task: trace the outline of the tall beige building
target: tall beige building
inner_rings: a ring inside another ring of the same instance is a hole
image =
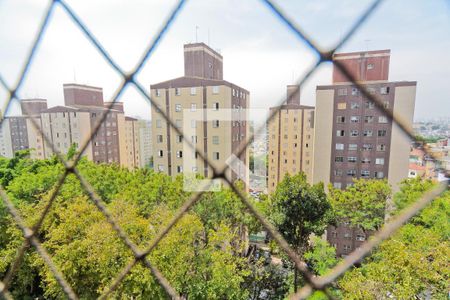
[[[184,45],[185,63],[185,76],[167,81],[151,85],[151,95],[156,104],[152,109],[152,135],[154,166],[155,170],[174,176],[180,173],[199,173],[207,178],[212,176],[212,170],[196,153],[204,153],[217,169],[225,167],[227,161],[232,155],[237,153],[240,143],[246,140],[248,133],[248,125],[246,116],[249,103],[249,91],[222,79],[223,59],[221,55],[203,43],[196,43]],[[228,169],[228,175],[234,180],[239,178],[248,183],[248,149],[239,158],[243,164],[238,168]],[[198,151],[190,153],[186,152],[187,147],[181,136],[176,133],[174,129],[170,128],[160,112],[167,114],[175,123],[177,127],[187,135],[190,140],[196,147]]]
[[[269,140],[268,157],[268,193],[274,192],[278,183],[282,180],[287,173],[293,175],[303,171],[306,174],[308,181],[312,182],[312,173],[314,129],[314,107],[308,106],[300,105],[300,94],[298,91],[298,86],[291,85],[287,87],[287,100],[285,104],[280,107],[273,107],[269,109],[272,111],[278,110],[275,115],[268,124],[268,136]]]

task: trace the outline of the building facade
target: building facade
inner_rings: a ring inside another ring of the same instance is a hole
[[[408,177],[410,145],[411,141],[377,104],[365,97],[357,87],[335,68],[333,72],[333,85],[317,86],[316,93],[316,107],[313,174],[313,183],[322,182],[327,186],[331,184],[335,188],[344,189],[353,184],[353,180],[361,178],[370,179],[386,179],[394,191],[398,190],[400,181]],[[351,75],[372,94],[376,95],[382,102],[383,108],[388,110],[396,117],[402,120],[406,126],[412,128],[414,112],[416,88],[416,82],[403,81],[399,82],[390,82],[388,78],[389,72],[390,50],[372,51],[336,54],[333,59],[338,60],[350,69]],[[345,255],[353,251],[366,237],[357,229],[342,224],[337,228],[330,226],[327,232],[327,238],[337,249],[337,256]]]
[[[269,147],[268,150],[268,193],[274,192],[278,183],[281,182],[286,174],[293,175],[304,171],[310,183],[312,180],[313,152],[314,130],[314,107],[308,106],[300,105],[300,94],[297,86],[287,86],[287,100],[285,104],[280,107],[275,107],[271,108],[271,112],[278,110],[268,124]]]
[[[245,142],[248,135],[247,116],[242,116],[242,111],[245,115],[249,106],[249,92],[241,87],[223,80],[222,61],[221,55],[203,43],[185,45],[185,76],[167,81],[151,85],[151,95],[156,104],[152,109],[152,138],[154,169],[172,176],[182,173],[199,173],[207,178],[212,176],[212,170],[200,157],[197,153],[202,153],[211,161],[215,168],[220,169],[226,166],[226,162],[234,153],[236,156],[240,144]],[[248,183],[248,150],[245,150],[239,158],[245,166],[238,169],[228,170],[228,175],[234,180],[239,178]],[[196,146],[197,152],[186,153],[186,143],[178,133],[167,124],[161,113],[162,112],[169,116],[180,130],[188,134],[190,141]]]

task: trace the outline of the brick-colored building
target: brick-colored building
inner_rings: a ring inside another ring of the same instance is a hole
[[[165,121],[160,112],[167,114],[181,130],[188,131],[182,124],[188,122],[190,140],[197,147],[197,151],[205,154],[218,170],[223,168],[227,160],[232,154],[236,154],[240,143],[246,140],[248,133],[247,119],[242,120],[236,115],[249,107],[249,92],[238,86],[223,79],[223,59],[220,54],[203,43],[184,45],[185,61],[185,76],[151,85],[151,95],[157,106],[152,108],[152,135],[154,166],[155,170],[174,176],[180,173],[199,173],[208,178],[212,176],[212,170],[194,152],[189,154],[183,152],[186,147],[181,137]],[[248,179],[247,167],[243,167],[236,172],[227,170],[232,179]],[[249,161],[247,149],[239,158],[247,166]],[[189,117],[195,119],[190,122],[182,117],[185,111],[189,112]],[[184,169],[186,165],[189,169]]]
[[[314,146],[313,183],[322,182],[326,185],[331,184],[336,188],[343,189],[353,184],[353,179],[359,178],[376,179],[387,179],[392,186],[394,191],[398,190],[398,184],[408,176],[410,141],[397,124],[390,120],[381,108],[362,94],[354,84],[347,79],[335,67],[333,73],[333,85],[317,86],[316,93],[316,110]],[[390,50],[360,52],[336,54],[333,59],[349,67],[352,74],[358,82],[367,88],[369,92],[379,97],[383,102],[383,107],[391,112],[402,120],[406,126],[412,128],[414,112],[416,88],[416,82],[405,81],[397,82],[390,82],[388,77],[389,73]],[[357,229],[341,226],[337,228],[329,227],[327,239],[336,246],[338,255],[344,255],[352,251],[365,239]]]
[[[274,192],[278,183],[283,180],[285,174],[289,174],[293,175],[303,171],[311,183],[312,179],[313,152],[314,130],[314,107],[308,106],[300,105],[300,92],[294,93],[299,90],[297,86],[292,85],[287,87],[287,100],[285,104],[280,107],[272,107],[270,111],[278,109],[275,115],[268,124],[268,135],[269,139],[268,148],[268,193]]]

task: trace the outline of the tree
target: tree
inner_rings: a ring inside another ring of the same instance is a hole
[[[324,231],[328,222],[328,214],[331,206],[324,191],[323,184],[320,183],[312,186],[308,184],[304,172],[293,176],[286,174],[283,180],[278,185],[275,192],[271,198],[271,218],[278,230],[295,251],[302,257],[308,248],[308,241],[311,234],[321,235]],[[294,290],[297,290],[298,282],[298,276],[297,267],[294,270]]]
[[[338,263],[338,259],[336,257],[336,249],[332,246],[325,240],[319,237],[313,237],[311,241],[312,247],[309,251],[305,253],[304,257],[310,269],[312,269],[315,274],[320,276],[325,274],[333,267]]]
[[[351,226],[361,228],[367,234],[368,231],[378,230],[384,224],[385,211],[388,199],[391,197],[391,189],[386,180],[372,180],[360,179],[354,181],[354,185],[346,188],[345,190],[336,189],[329,185],[329,198],[334,210],[335,218],[337,223],[349,222]]]
[[[400,187],[400,191],[394,195],[394,199],[395,209],[399,211],[409,206],[415,202],[422,194],[434,186],[431,180],[424,180],[419,177],[415,177],[417,178],[412,178],[406,179],[401,183]]]

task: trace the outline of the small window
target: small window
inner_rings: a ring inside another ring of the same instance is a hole
[[[356,88],[352,88],[352,95],[355,96],[359,95],[359,90]]]
[[[177,112],[181,112],[182,108],[181,104],[175,104],[175,111]]]
[[[345,88],[339,88],[338,91],[338,96],[346,96],[347,94],[347,89]]]
[[[344,162],[344,158],[341,156],[336,156],[335,158],[335,162]]]
[[[197,126],[197,121],[195,120],[191,120],[191,128],[196,128]]]
[[[356,170],[352,169],[348,170],[347,171],[347,176],[354,177],[356,176]]]
[[[389,101],[384,101],[383,106],[385,109],[388,109],[390,105],[389,106]]]
[[[197,110],[197,104],[195,103],[191,103],[191,110],[190,108],[191,112],[193,112]]]
[[[371,130],[364,130],[363,132],[363,136],[368,137],[372,137],[373,135],[373,131]]]
[[[333,185],[333,187],[337,189],[341,189],[342,185],[342,183],[338,182],[334,182]]]
[[[178,165],[177,168],[177,173],[182,173],[183,171],[183,167],[180,165]]]
[[[181,143],[183,139],[183,136],[181,135],[177,135],[176,137],[176,141],[177,143]]]
[[[374,172],[375,178],[379,179],[383,179],[384,177],[384,173],[379,171],[376,171],[375,174]]]
[[[193,168],[192,166],[192,171],[193,173],[197,173],[198,171],[198,169],[195,165]]]
[[[194,144],[196,144],[198,140],[197,136],[195,135],[193,136],[191,136],[191,142]]]
[[[378,130],[378,137],[385,137],[387,133],[387,130]]]
[[[373,101],[366,101],[365,106],[366,109],[373,109],[374,107],[375,106]]]
[[[337,116],[337,123],[345,123],[345,116]]]
[[[367,88],[367,92],[370,94],[376,94],[376,89],[372,87],[368,87],[370,88]]]
[[[157,97],[161,96],[161,91],[158,89],[155,90],[155,94]]]
[[[161,157],[163,157],[163,150],[159,150],[158,152],[158,156]]]
[[[360,106],[359,103],[355,102],[352,102],[351,105],[351,109],[359,109]]]
[[[386,145],[384,144],[378,144],[377,147],[377,151],[386,151]]]
[[[175,125],[177,128],[181,128],[182,126],[182,120],[178,119],[175,120]]]
[[[334,175],[338,177],[342,176],[343,172],[341,171],[343,170],[338,169],[334,170]]]
[[[219,120],[213,120],[212,122],[213,128],[218,128],[219,126]]]
[[[364,118],[364,122],[367,123],[373,123],[374,117],[372,116],[365,116]]]
[[[219,86],[213,86],[212,92],[214,93],[212,94],[219,94]]]
[[[177,151],[176,154],[177,158],[182,158],[183,156],[183,152],[181,151]]]
[[[365,239],[365,235],[361,234],[357,234],[356,237],[356,241],[365,241],[366,237]]]
[[[190,95],[196,95],[196,87],[191,87],[190,91]]]
[[[218,102],[214,102],[213,105],[213,110],[215,111],[219,110],[219,103]]]
[[[359,134],[358,130],[351,130],[350,135],[351,137],[355,137],[359,136]]]
[[[374,64],[370,63],[367,65],[367,69],[370,70],[374,68]]]
[[[338,150],[344,150],[344,144],[340,143],[337,143],[335,147],[337,151]]]
[[[361,170],[361,177],[365,178],[369,178],[370,176],[370,171],[368,170]]]
[[[157,119],[156,122],[156,128],[161,128],[162,124],[161,120],[159,119]]]
[[[218,145],[219,143],[219,136],[213,136],[212,138],[212,142],[213,144]]]
[[[158,165],[158,171],[162,172],[163,170],[164,172],[164,166],[162,165]]]
[[[180,96],[181,94],[181,89],[179,88],[175,88],[175,94],[176,96]]]
[[[376,158],[375,164],[378,165],[384,165],[384,158]]]
[[[345,136],[345,131],[343,130],[337,130],[336,133],[337,136],[341,136],[339,137]]]
[[[385,116],[379,116],[378,121],[380,123],[387,123],[388,121],[387,117]]]
[[[356,145],[358,144],[349,144],[348,146],[348,150],[351,151],[357,151],[358,146]]]
[[[351,116],[350,121],[352,123],[359,123],[360,119],[360,117],[358,116]]]
[[[356,163],[357,161],[357,157],[349,157],[348,156],[347,161],[351,163]]]
[[[364,151],[368,151],[372,150],[372,144],[363,144],[362,148]]]
[[[342,110],[346,109],[346,103],[344,102],[339,103],[337,104],[337,108],[338,110]]]
[[[370,164],[371,161],[370,158],[362,158],[361,161],[362,164]]]
[[[219,160],[220,157],[219,152],[213,152],[213,159],[215,160]]]
[[[389,94],[390,88],[391,87],[381,87],[380,90],[380,94],[385,94],[383,95]]]
[[[163,141],[163,135],[157,135],[157,143],[162,143]]]

